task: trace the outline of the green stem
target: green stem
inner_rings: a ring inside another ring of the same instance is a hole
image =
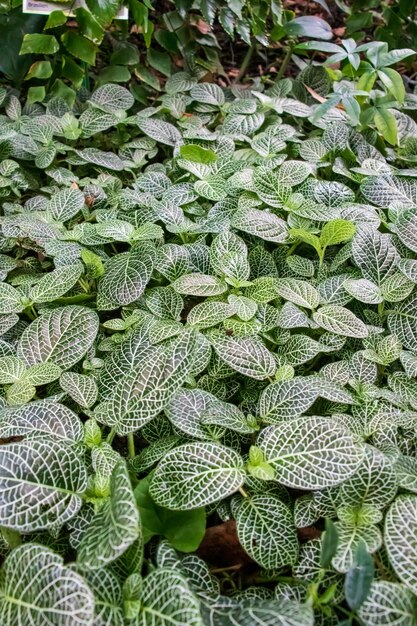
[[[293,45],[290,43],[287,49],[287,51],[281,66],[277,75],[277,80],[278,80],[282,79],[289,64],[290,63],[293,51]]]
[[[253,40],[250,46],[247,51],[240,67],[239,72],[236,78],[236,82],[240,82],[245,75],[251,61],[256,48],[256,42]]]
[[[110,444],[111,444],[116,434],[116,429],[114,426],[110,431],[106,439],[106,442]]]
[[[36,319],[36,315],[34,315],[32,311],[32,307],[27,307],[24,311],[24,312],[28,317],[32,321]]]
[[[8,528],[3,528],[1,529],[1,533],[4,539],[7,543],[10,548],[12,549],[18,547],[21,543],[21,538],[20,534],[16,531]]]
[[[240,493],[243,497],[248,498],[249,496],[249,494],[242,488],[244,487],[240,487],[239,490]]]
[[[135,449],[134,437],[133,433],[129,433],[127,437],[128,445],[128,450],[129,458],[133,458],[136,456]]]
[[[287,252],[286,256],[291,256],[295,250],[301,242],[302,241],[298,240],[291,245]]]
[[[384,302],[382,302],[378,304],[378,314],[381,318],[383,316],[384,312]]]

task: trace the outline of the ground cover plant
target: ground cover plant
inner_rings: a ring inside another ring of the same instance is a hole
[[[2,388],[0,419],[0,520],[3,561],[0,579],[0,621],[1,625],[298,626],[344,624],[416,626],[417,585],[417,380],[417,193],[415,95],[406,93],[392,64],[413,54],[377,43],[358,48],[350,40],[339,50],[315,46],[343,57],[340,72],[309,64],[296,79],[224,89],[181,71],[172,76],[155,105],[139,110],[130,91],[117,84],[104,85],[71,104],[56,94],[41,104],[22,104],[11,91],[1,91],[0,144],[1,245],[0,256],[0,381]],[[223,563],[209,540],[214,536],[225,555],[231,542],[238,557]]]

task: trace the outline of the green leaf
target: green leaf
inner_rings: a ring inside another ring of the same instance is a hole
[[[50,78],[53,72],[53,70],[50,61],[38,61],[31,65],[28,72],[25,77],[25,80],[29,80],[33,78],[44,79]]]
[[[46,96],[46,91],[45,87],[41,86],[37,86],[37,87],[34,86],[29,88],[28,93],[28,104],[33,104],[37,102],[43,102]]]
[[[95,17],[104,25],[109,25],[117,15],[120,9],[121,5],[120,0],[86,0],[87,6]]]
[[[291,20],[284,25],[284,28],[287,34],[292,37],[304,37],[315,38],[325,40],[330,40],[333,36],[332,30],[328,23],[319,17],[307,16],[303,16]]]
[[[325,530],[322,536],[321,541],[320,564],[322,568],[328,569],[335,554],[338,546],[338,532],[336,527],[334,523],[328,518],[326,518],[325,523]]]
[[[344,587],[345,591],[346,600],[349,606],[353,611],[357,611],[368,597],[374,577],[374,562],[372,557],[367,550],[365,543],[361,541],[355,550],[354,559],[354,563],[346,574]]]
[[[134,492],[142,524],[145,543],[155,535],[165,537],[175,549],[188,553],[196,551],[204,536],[206,529],[206,516],[204,507],[199,508],[187,511],[172,511],[155,503],[149,492],[149,488],[151,475],[140,481]]]
[[[51,29],[65,24],[68,18],[63,11],[59,10],[55,10],[49,13],[44,29],[45,30]]]
[[[397,123],[396,119],[394,115],[389,109],[380,108],[375,111],[374,120],[375,125],[377,129],[381,134],[385,140],[389,143],[393,145],[397,145],[398,141],[398,132]]]
[[[68,30],[61,36],[61,40],[65,47],[74,57],[79,59],[90,65],[95,65],[97,46],[92,41],[73,31]]]
[[[39,625],[47,620],[51,624],[63,626],[68,620],[81,626],[87,626],[92,623],[94,616],[94,600],[93,595],[83,578],[71,569],[63,564],[63,558],[44,546],[32,543],[28,543],[16,548],[5,560],[2,567],[1,575],[0,618],[3,624],[22,626],[26,624]]]
[[[166,76],[170,77],[171,73],[171,62],[170,57],[167,53],[161,52],[150,47],[147,51],[147,60],[150,66],[154,68]]]
[[[346,220],[336,219],[337,220],[332,220],[326,223],[321,232],[320,237],[320,244],[324,249],[329,246],[347,242],[352,239],[356,231],[355,224]]]
[[[100,44],[103,38],[104,34],[104,30],[100,24],[95,18],[95,16],[83,7],[80,7],[75,10],[75,14],[79,27],[81,35],[90,40],[96,44]]]
[[[388,91],[396,100],[402,104],[404,101],[406,93],[402,77],[398,72],[390,68],[384,68],[378,70],[378,76]]]
[[[36,33],[32,34],[24,34],[22,45],[19,54],[55,54],[59,49],[59,44],[54,36],[43,34]]]
[[[206,442],[184,444],[166,454],[157,467],[151,481],[150,488],[150,495],[158,505],[175,510],[183,510],[196,509],[224,498],[236,492],[243,484],[245,480],[245,473],[243,467],[243,460],[239,454],[233,450],[219,444]]]
[[[217,159],[216,153],[211,150],[203,148],[196,144],[189,144],[181,146],[180,150],[180,154],[182,158],[193,162],[207,164],[214,163]]]
[[[121,460],[115,467],[111,477],[110,486],[110,496],[103,502],[91,521],[88,528],[83,535],[77,553],[77,562],[88,569],[98,569],[110,563],[125,552],[128,548],[140,535],[140,520],[125,463]]]

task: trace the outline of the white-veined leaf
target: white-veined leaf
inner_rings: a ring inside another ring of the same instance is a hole
[[[134,622],[134,626],[203,626],[198,600],[192,592],[185,577],[174,569],[160,568],[150,573],[144,580],[140,613]]]
[[[320,300],[319,292],[309,283],[302,280],[290,278],[283,278],[276,281],[276,288],[277,294],[295,304],[302,307],[310,309],[315,309],[318,307]]]
[[[28,326],[22,334],[17,349],[18,356],[29,366],[39,363],[50,361],[67,370],[80,360],[91,346],[97,334],[99,322],[97,314],[92,310],[79,306],[74,305],[55,309],[39,317]]]
[[[121,253],[114,256],[105,263],[105,274],[100,280],[98,287],[97,300],[98,309],[114,309],[121,305],[126,305],[131,303],[138,299],[143,293],[152,273],[154,263],[155,253],[154,248],[150,245],[143,245],[136,249],[132,249],[128,252]]]
[[[239,626],[279,626],[313,626],[315,622],[312,607],[305,603],[293,602],[289,600],[258,600],[255,602],[250,603],[237,614]],[[237,611],[233,611],[234,616]]]
[[[230,304],[223,302],[211,301],[207,301],[198,304],[192,308],[187,317],[187,322],[191,325],[201,329],[208,328],[216,325],[230,317],[234,314],[234,309]]]
[[[391,239],[390,235],[386,234],[382,234],[378,231],[368,227],[364,227],[357,230],[352,242],[352,256],[357,266],[361,269],[363,277],[380,286],[383,280],[394,272],[400,259],[399,255]]]
[[[377,304],[383,302],[383,297],[380,288],[371,281],[365,278],[363,279],[348,279],[343,282],[343,287],[348,293],[361,302],[368,304]]]
[[[143,133],[161,143],[172,146],[179,146],[182,142],[182,136],[175,126],[167,122],[153,118],[143,119],[139,119],[138,124]]]
[[[64,222],[72,218],[83,208],[85,203],[84,194],[78,189],[65,189],[53,195],[49,203],[48,208],[52,215],[57,221]]]
[[[363,458],[363,449],[355,443],[353,435],[339,426],[332,420],[319,417],[300,417],[281,424],[267,427],[260,433],[256,445],[263,451],[266,461],[273,466],[276,472],[276,480],[286,486],[301,489],[316,489],[339,484],[356,472]]]
[[[365,324],[348,309],[344,307],[336,305],[328,305],[320,308],[313,316],[314,321],[321,327],[330,332],[347,337],[364,338],[368,336],[368,330]]]
[[[218,277],[195,273],[190,273],[192,274],[183,275],[172,283],[171,287],[179,294],[199,296],[203,297],[219,295],[227,291],[227,284]]]
[[[36,303],[40,303],[49,302],[59,298],[74,287],[83,272],[83,267],[81,263],[76,265],[66,265],[59,267],[44,275],[36,285],[32,287],[29,293],[29,298]]]
[[[110,483],[110,496],[102,504],[92,519],[88,528],[82,537],[77,554],[77,562],[81,564],[88,569],[98,569],[110,563],[124,553],[127,549],[138,537],[140,533],[140,519],[125,462],[121,460],[114,468]]]
[[[226,336],[213,339],[212,342],[215,350],[220,359],[232,368],[242,374],[258,380],[262,380],[274,375],[277,365],[275,360],[271,352],[266,347],[260,338],[256,337],[249,337],[235,338]]]
[[[79,626],[89,626],[93,623],[94,613],[94,599],[91,591],[81,576],[63,564],[63,558],[43,546],[29,543],[18,547],[6,558],[1,571],[0,620],[4,626],[35,626],[67,626],[71,624]]]
[[[111,572],[104,568],[97,570],[88,570],[81,567],[75,569],[83,574],[82,575],[88,584],[94,595],[94,626],[124,626],[122,585],[119,579]]]
[[[83,437],[83,430],[81,422],[77,415],[67,407],[61,404],[47,400],[40,400],[18,408],[5,408],[0,411],[0,438],[6,439],[10,437],[34,437],[50,435],[58,440],[62,439],[68,441],[81,441]]]
[[[417,626],[417,619],[415,609],[415,595],[406,587],[398,583],[381,580],[377,580],[372,583],[370,592],[359,610],[359,617],[365,626]]]
[[[18,313],[24,310],[25,306],[21,303],[23,294],[17,289],[10,285],[6,283],[0,282],[0,313],[5,314]]]
[[[60,386],[69,396],[84,408],[89,408],[96,402],[98,394],[98,387],[93,377],[72,372],[64,372],[60,378]]]
[[[272,424],[279,423],[285,420],[299,416],[310,408],[317,398],[319,394],[318,386],[314,377],[296,377],[292,379],[278,382],[273,382],[264,389],[260,396],[258,409],[260,417],[265,423]]]
[[[397,498],[388,510],[385,521],[384,536],[385,544],[389,559],[397,575],[400,579],[413,593],[417,593],[417,495],[405,495]]]
[[[396,335],[405,348],[415,352],[417,351],[417,297],[413,295],[411,296],[397,305],[396,305],[394,310],[388,314],[387,319],[388,327],[391,332]]]
[[[265,569],[275,569],[294,564],[298,555],[298,540],[291,510],[274,494],[255,494],[241,501],[236,516],[236,528],[240,543],[246,552]]]
[[[150,489],[151,495],[157,504],[176,510],[185,510],[198,508],[225,498],[238,490],[243,484],[245,480],[245,473],[243,467],[243,460],[239,454],[231,449],[215,443],[203,442],[185,444],[167,453],[158,465],[152,478]]]
[[[81,457],[72,445],[49,438],[44,438],[1,446],[0,454],[0,515],[1,525],[22,532],[31,532],[61,524],[75,516],[82,504],[81,494],[85,491],[87,484],[87,473]]]
[[[119,434],[126,434],[138,430],[163,410],[173,395],[181,386],[189,375],[194,362],[197,337],[195,331],[185,331],[167,347],[162,345],[158,346],[138,346],[134,363],[129,363],[124,372],[124,376],[121,380],[117,380],[115,386],[111,390],[112,398],[100,404],[95,410],[95,416],[97,420],[115,428]]]
[[[90,100],[97,108],[110,113],[120,111],[125,111],[133,106],[134,102],[134,98],[127,88],[115,84],[105,84],[95,90],[91,96]]]

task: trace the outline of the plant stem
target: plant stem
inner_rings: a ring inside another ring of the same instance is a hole
[[[231,571],[235,571],[241,569],[243,566],[243,564],[239,563],[238,564],[222,568],[218,568],[210,569],[210,573],[214,574],[226,572]]]
[[[110,444],[111,444],[116,434],[116,430],[114,426],[110,431],[106,439],[106,442]]]
[[[236,78],[236,82],[240,82],[245,75],[251,61],[256,48],[256,42],[253,40],[250,46],[247,51],[240,67],[239,72]]]
[[[242,488],[244,487],[240,487],[239,490],[240,493],[243,497],[248,498],[249,496],[249,494]]]
[[[292,56],[293,51],[293,47],[292,44],[289,44],[287,51],[281,66],[277,75],[277,80],[278,80],[282,79],[289,64]]]
[[[129,458],[134,458],[136,455],[135,450],[135,446],[133,433],[129,433],[127,437],[128,445],[128,450]]]
[[[3,537],[7,543],[9,547],[13,549],[21,544],[21,538],[20,534],[16,531],[8,528],[2,528],[1,533]]]

